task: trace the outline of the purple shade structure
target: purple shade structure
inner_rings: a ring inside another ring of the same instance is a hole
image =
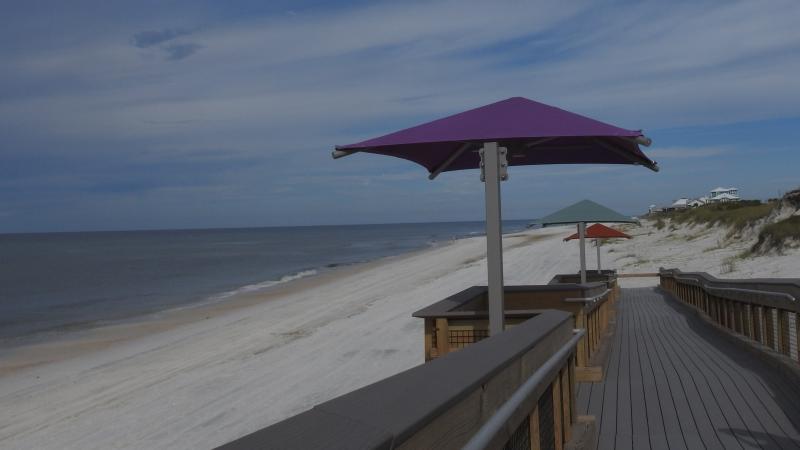
[[[551,164],[624,164],[641,165],[655,171],[659,168],[640,150],[639,145],[649,146],[651,142],[640,130],[627,130],[557,108],[520,97],[515,97],[389,134],[350,145],[337,146],[333,153],[334,159],[360,152],[398,157],[420,164],[428,170],[430,180],[446,171],[480,168],[485,187],[488,289],[490,332],[493,336],[503,330],[504,316],[500,181],[507,179],[507,166]]]
[[[623,129],[554,107],[520,97],[515,97],[362,142],[337,147],[333,157],[340,157],[355,152],[364,152],[399,157],[422,165],[434,176],[444,171],[478,168],[480,163],[478,152],[483,142],[495,142],[508,149],[508,165],[569,164],[589,163],[606,164],[639,164],[656,171],[658,166],[639,149],[639,144],[649,145],[650,141],[639,131]]]

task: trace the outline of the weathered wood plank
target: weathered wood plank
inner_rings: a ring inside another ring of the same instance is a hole
[[[674,317],[669,317],[654,327],[655,333],[660,342],[676,373],[682,390],[685,394],[694,420],[702,441],[707,449],[730,449],[741,448],[736,439],[716,430],[729,428],[722,415],[708,384],[696,373],[696,369],[685,359],[685,350],[676,345],[669,336],[678,326]]]
[[[659,396],[657,382],[657,377],[647,348],[643,330],[647,328],[647,321],[640,311],[636,311],[634,315],[637,325],[634,335],[636,342],[636,354],[635,358],[638,363],[638,374],[641,378],[642,398],[647,421],[647,431],[649,435],[649,444],[652,449],[663,450],[674,448],[683,448],[684,443],[681,435],[673,436],[674,445],[670,445],[665,429],[662,408],[672,408],[672,404],[662,406]]]
[[[797,424],[789,421],[788,417],[797,417],[799,413],[796,401],[782,402],[782,399],[796,399],[800,397],[791,387],[792,383],[788,382],[777,373],[767,369],[748,352],[737,351],[718,333],[710,332],[700,336],[694,333],[676,333],[686,349],[691,350],[717,374],[726,394],[736,406],[731,408],[740,415],[745,426],[741,431],[749,431],[750,439],[761,448],[784,448],[780,443],[797,439]],[[707,325],[700,319],[689,315],[689,327],[702,331]],[[684,306],[672,301],[671,306],[679,309]],[[797,448],[794,444],[788,448]],[[767,389],[766,384],[772,384]],[[769,401],[772,397],[775,401]]]
[[[636,325],[632,315],[628,314],[625,320],[617,330],[620,335],[621,342],[620,351],[620,359],[618,372],[617,399],[616,449],[625,450],[636,448],[649,448],[649,443],[642,447],[634,447],[633,435],[634,431],[632,418],[633,414],[631,402],[631,387],[630,360],[631,349],[630,342],[630,331]]]
[[[579,414],[592,414],[597,417],[598,449],[631,448],[675,449],[714,448],[800,448],[800,393],[796,384],[777,371],[773,371],[753,354],[746,352],[700,318],[690,308],[653,289],[623,289],[617,307],[616,328],[605,370],[605,378],[600,382],[579,384],[576,407]]]
[[[617,412],[617,386],[619,375],[620,348],[622,341],[619,329],[623,324],[626,318],[621,313],[616,320],[617,332],[615,333],[613,342],[606,369],[605,377],[601,389],[594,388],[599,391],[601,401],[599,402],[599,411],[593,415],[597,418],[598,440],[598,449],[608,448],[615,449]]]
[[[660,414],[656,417],[651,417],[653,411],[648,410],[645,395],[645,380],[643,376],[639,346],[640,340],[639,335],[643,327],[639,314],[633,313],[632,325],[627,331],[630,344],[628,349],[630,388],[630,405],[633,432],[632,443],[634,449],[652,448],[651,444],[653,431],[663,436],[663,427],[650,427],[649,421],[660,421]],[[652,378],[647,381],[652,385]]]

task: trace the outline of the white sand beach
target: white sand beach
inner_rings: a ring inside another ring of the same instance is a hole
[[[83,349],[72,356],[70,346],[26,349],[3,363],[7,369],[0,377],[0,447],[10,449],[211,448],[305,410],[315,405],[423,362],[422,320],[412,318],[410,313],[472,285],[486,283],[484,238],[469,238],[431,249],[332,272],[232,300],[228,304],[169,315],[159,323],[130,325],[128,329],[105,330],[84,338]],[[604,267],[616,267],[623,272],[653,272],[660,266],[705,271],[722,276],[799,276],[800,259],[796,250],[789,255],[727,261],[743,249],[720,246],[723,231],[713,229],[657,230],[651,224],[628,229],[635,239],[603,246]],[[504,238],[506,284],[545,284],[555,273],[576,272],[578,264],[578,243],[561,241],[574,228],[560,227],[523,232]],[[655,278],[625,280],[625,284],[656,284]],[[593,247],[587,250],[590,269],[595,267]],[[63,352],[58,361],[41,362]]]

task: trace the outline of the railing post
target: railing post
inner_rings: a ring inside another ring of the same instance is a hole
[[[765,321],[765,337],[766,344],[770,349],[775,349],[775,330],[774,325],[773,310],[770,308],[765,308],[766,310],[764,315]]]
[[[529,416],[530,442],[530,450],[541,450],[541,438],[539,426],[539,408],[538,401],[533,410]]]
[[[434,320],[430,318],[424,318],[424,351],[425,361],[427,362],[432,359],[432,350],[433,334],[435,331]]]
[[[562,393],[562,424],[564,437],[563,442],[569,442],[571,438],[571,429],[572,407],[571,401],[572,395],[572,387],[570,382],[568,366],[561,370],[560,374]]]
[[[573,355],[569,360],[568,368],[569,374],[569,384],[571,388],[574,388],[576,385],[576,376],[575,369],[576,361]],[[577,417],[577,412],[575,407],[576,401],[576,397],[574,389],[570,390],[571,394],[570,403],[572,405],[570,410],[571,412],[570,422],[575,424]]]
[[[735,327],[736,327],[735,331],[738,333],[743,334],[744,327],[743,324],[742,310],[742,306],[741,302],[734,302],[734,309]]]
[[[795,349],[795,361],[800,362],[800,314],[794,312],[794,337],[795,343],[794,341]]]
[[[588,366],[587,356],[586,354],[588,350],[588,341],[586,334],[579,342],[577,346],[577,362],[579,366],[584,367]],[[586,325],[585,313],[582,307],[576,314],[575,321],[576,319],[576,323],[575,327],[579,329],[587,329],[587,335],[588,333],[588,329]]]
[[[449,352],[449,327],[447,318],[436,318],[436,329],[437,347],[438,357],[441,357],[445,355]]]
[[[562,412],[561,403],[562,398],[561,393],[561,379],[558,375],[552,384],[552,394],[554,429],[555,450],[563,450]]]
[[[751,339],[753,339],[753,327],[752,308],[752,304],[745,304],[745,326],[746,336]]]
[[[779,352],[785,355],[790,355],[790,341],[789,337],[788,316],[788,312],[784,310],[780,309],[776,309],[778,316],[778,322],[780,342],[780,348]]]
[[[794,312],[794,330],[795,344],[797,351],[797,356],[796,361],[800,362],[800,314]]]
[[[728,302],[723,298],[718,299],[720,300],[722,308],[722,326],[729,328],[728,323],[729,314],[728,313]]]
[[[756,305],[752,307],[753,313],[753,336],[756,341],[763,343],[763,322],[761,310],[761,306]]]

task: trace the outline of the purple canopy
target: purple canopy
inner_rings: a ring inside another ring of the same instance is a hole
[[[521,97],[515,97],[362,142],[336,147],[334,158],[357,152],[366,152],[403,158],[423,165],[434,177],[438,172],[478,168],[480,161],[478,152],[483,142],[497,142],[499,146],[508,148],[508,165],[601,163],[606,164],[635,164],[658,170],[656,163],[648,158],[639,148],[639,144],[649,145],[650,141],[639,131],[627,130]]]
[[[515,97],[380,137],[349,145],[336,147],[332,157],[337,158],[358,152],[374,153],[407,159],[423,166],[428,170],[432,179],[442,172],[455,170],[481,168],[481,179],[485,181],[485,191],[489,321],[491,335],[501,332],[504,326],[504,302],[500,182],[505,179],[507,166],[543,164],[568,164],[589,163],[642,165],[653,170],[658,171],[657,164],[641,152],[639,144],[650,146],[650,140],[639,131],[627,130],[520,97]]]

